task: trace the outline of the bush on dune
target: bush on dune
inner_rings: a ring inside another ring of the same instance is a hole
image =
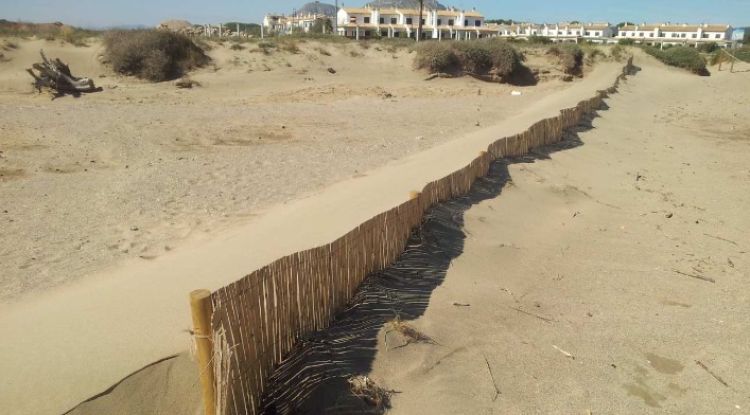
[[[505,81],[522,67],[520,53],[508,43],[497,39],[489,40],[477,40],[466,42],[425,42],[418,47],[415,62],[415,66],[420,69],[425,69],[431,72],[456,73],[461,73],[465,72],[477,75],[494,75]]]
[[[557,45],[550,48],[547,53],[551,55],[556,56],[560,59],[560,63],[562,67],[563,72],[570,75],[574,75],[578,76],[582,75],[582,70],[584,54],[581,48],[576,44],[560,44],[562,45]]]
[[[156,82],[175,79],[180,77],[190,70],[200,67],[208,63],[210,59],[191,39],[184,35],[165,31],[149,30],[136,30],[134,31],[116,31],[108,33],[105,37],[106,58],[116,72],[126,75],[130,75]]]
[[[415,66],[419,69],[425,69],[432,73],[443,72],[452,72],[457,69],[458,63],[458,59],[453,48],[452,43],[446,42],[424,42],[417,50],[417,54],[415,60]]]
[[[674,47],[663,50],[653,47],[643,46],[645,52],[653,56],[667,65],[686,69],[696,74],[704,76],[710,75],[706,67],[706,62],[696,49],[688,47]]]

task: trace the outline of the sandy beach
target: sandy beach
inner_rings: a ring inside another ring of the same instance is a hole
[[[381,331],[372,377],[400,393],[393,395],[393,414],[432,413],[520,414],[691,413],[741,414],[750,409],[750,352],[748,348],[748,272],[750,248],[746,235],[750,225],[750,170],[745,158],[750,145],[750,124],[743,109],[749,102],[750,73],[714,72],[710,78],[700,78],[641,57],[635,61],[643,69],[606,102],[610,107],[570,139],[580,139],[580,145],[526,160],[511,161],[508,166],[509,180],[498,197],[477,204],[465,213],[465,252],[451,263],[443,284],[434,291],[428,309],[410,324],[441,344],[437,346],[420,344],[387,351]]]
[[[494,86],[471,78],[423,82],[425,74],[412,70],[413,53],[348,43],[320,44],[313,42],[299,43],[299,53],[278,51],[266,56],[252,43],[235,52],[228,43],[212,49],[213,65],[192,75],[203,87],[180,91],[170,82],[151,84],[118,76],[99,62],[103,47],[97,42],[86,48],[38,40],[16,42],[21,47],[6,54],[9,61],[0,63],[0,121],[3,151],[0,161],[3,234],[0,255],[8,270],[0,280],[0,300],[7,301],[67,284],[126,259],[152,260],[178,247],[183,241],[205,238],[243,222],[274,205],[308,195],[335,182],[363,175],[366,171],[491,125],[517,113],[548,94],[570,85],[555,78],[533,87]],[[54,100],[33,93],[26,69],[39,59],[39,49],[68,63],[76,74],[90,76],[106,90],[102,93]],[[555,73],[553,62],[545,57],[530,56],[530,66]],[[511,89],[525,92],[521,97],[510,97]]]
[[[71,414],[201,413],[197,381],[189,350],[187,292],[197,288],[216,289],[286,254],[329,242],[368,218],[404,200],[411,191],[462,166],[495,139],[512,134],[611,85],[623,64],[601,61],[572,84],[559,80],[546,56],[530,56],[529,67],[552,71],[544,82],[529,87],[489,84],[469,78],[423,81],[425,74],[412,70],[409,53],[352,45],[301,44],[301,53],[267,55],[218,47],[211,52],[215,64],[192,75],[203,87],[180,91],[170,83],[152,85],[114,76],[97,60],[99,45],[79,49],[39,40],[25,42],[0,65],[0,210],[3,222],[0,257],[7,270],[0,281],[0,324],[10,340],[0,344],[0,371],[19,375],[2,379],[0,398],[14,413],[58,414],[75,407]],[[699,412],[740,413],[750,406],[748,368],[747,242],[750,172],[746,162],[750,124],[746,117],[750,72],[716,72],[705,78],[667,67],[640,53],[635,60],[642,70],[627,82],[592,122],[567,138],[576,144],[532,159],[508,161],[508,179],[498,196],[472,206],[465,214],[463,254],[455,258],[423,314],[407,321],[439,342],[389,349],[380,333],[370,375],[393,390],[393,413],[672,413]],[[74,72],[94,74],[104,93],[53,100],[30,92],[22,71],[42,48],[70,62]]]

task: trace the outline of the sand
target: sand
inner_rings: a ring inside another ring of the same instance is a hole
[[[442,345],[415,345],[386,351],[381,331],[372,377],[399,393],[393,396],[392,414],[432,413],[513,414],[694,413],[741,414],[750,410],[749,286],[750,170],[746,159],[750,145],[750,124],[746,110],[750,97],[750,73],[715,73],[707,79],[662,66],[646,57],[635,60],[643,69],[606,103],[611,107],[578,133],[582,146],[549,154],[550,158],[509,164],[510,181],[499,196],[474,206],[466,215],[464,253],[453,261],[442,286],[435,289],[426,312],[409,323]]]
[[[2,137],[23,137],[36,127],[62,144],[58,148],[20,149],[5,163],[21,173],[2,183],[3,199],[18,203],[17,217],[31,217],[3,236],[3,262],[33,253],[33,245],[58,255],[24,275],[22,269],[5,285],[0,324],[9,340],[1,345],[0,372],[22,374],[3,381],[0,398],[13,413],[61,413],[97,393],[108,392],[78,407],[73,413],[196,413],[196,381],[189,369],[187,291],[198,287],[216,288],[282,255],[332,240],[358,223],[404,199],[409,191],[462,165],[495,138],[511,134],[610,85],[620,67],[604,63],[573,85],[553,82],[526,89],[519,102],[508,99],[510,87],[490,86],[465,79],[424,84],[401,58],[373,57],[409,79],[394,81],[387,71],[343,53],[335,58],[340,75],[352,70],[344,85],[326,78],[325,63],[307,71],[352,94],[295,101],[302,90],[298,85],[266,104],[269,93],[295,77],[285,63],[267,73],[207,69],[195,76],[205,87],[187,92],[107,77],[123,96],[102,95],[51,102],[7,89],[0,96],[2,109],[16,111],[9,121],[24,120]],[[747,390],[743,325],[742,273],[748,266],[740,242],[749,222],[741,214],[750,173],[741,157],[748,126],[724,106],[747,105],[747,74],[719,74],[707,80],[671,70],[642,57],[644,69],[594,124],[595,130],[579,133],[584,145],[530,165],[511,165],[513,184],[499,197],[469,210],[466,232],[472,234],[424,316],[412,323],[441,342],[441,348],[419,345],[378,353],[372,375],[402,393],[395,396],[393,411],[404,413],[562,412],[653,409],[646,403],[694,405],[708,398],[747,408],[735,391]],[[259,134],[270,138],[293,128],[295,137],[268,144],[213,144],[211,130],[246,141],[245,127],[284,125]],[[73,146],[73,173],[45,172],[31,168]],[[689,359],[697,359],[728,382],[728,389],[699,394],[717,380]],[[412,109],[441,102],[453,112],[451,119]],[[78,227],[95,248],[70,249]],[[501,395],[494,401],[483,356],[491,365]],[[671,268],[713,276],[715,284],[671,272]],[[92,153],[101,156],[105,169],[82,167]],[[620,368],[620,378],[604,377],[602,366]],[[182,148],[172,142],[182,137],[204,140]],[[196,159],[186,167],[177,162],[181,150]],[[236,78],[254,80],[248,91],[236,88]],[[9,89],[13,76],[1,70],[0,85]],[[54,228],[66,235],[57,242],[46,240]],[[40,194],[55,196],[38,212]],[[232,195],[265,202],[229,202]],[[379,86],[397,98],[366,91]],[[180,357],[140,369],[177,352]],[[58,115],[33,116],[33,107]],[[123,238],[123,250],[105,247]],[[171,233],[171,223],[179,224],[186,233]],[[313,110],[316,120],[296,121]],[[459,310],[451,304],[456,301],[472,304]],[[472,95],[455,99],[456,88]],[[703,234],[735,240],[738,246]],[[187,190],[195,194],[169,201]],[[138,136],[140,145],[122,143]],[[22,157],[24,151],[50,152]],[[69,213],[61,219],[52,207]],[[71,124],[73,114],[86,122]]]
[[[0,133],[2,178],[0,212],[4,236],[0,241],[0,256],[7,270],[0,279],[0,301],[12,301],[78,280],[125,259],[151,260],[179,247],[186,240],[203,239],[244,222],[271,206],[310,194],[337,181],[361,176],[368,170],[496,123],[551,93],[569,86],[558,79],[525,88],[487,84],[471,79],[423,81],[425,74],[411,70],[412,55],[404,51],[365,49],[355,44],[299,43],[300,54],[278,51],[265,55],[249,42],[242,51],[232,51],[229,42],[210,51],[214,64],[192,75],[203,87],[180,91],[170,82],[155,85],[117,76],[99,62],[103,47],[95,41],[88,47],[76,47],[58,42],[13,40],[20,48],[6,52],[8,62],[0,63]],[[76,75],[92,77],[106,91],[76,99],[69,97],[53,101],[31,92],[30,77],[23,70],[39,60],[39,49],[68,63]],[[539,69],[549,70],[552,62],[533,58]],[[511,89],[522,89],[524,96],[510,98]]]
[[[52,101],[14,89],[21,79],[15,71],[3,71],[4,105],[13,115],[6,140],[25,138],[3,162],[24,173],[3,183],[3,198],[16,204],[4,242],[4,262],[30,255],[13,275],[4,275],[7,300],[1,305],[0,322],[11,341],[2,343],[0,352],[13,358],[2,361],[2,373],[24,373],[3,383],[0,398],[17,413],[60,413],[120,382],[125,376],[174,353],[184,353],[189,343],[186,293],[200,287],[215,289],[285,254],[327,243],[365,220],[403,200],[411,190],[464,165],[495,138],[521,131],[538,119],[572,105],[611,84],[621,65],[612,62],[599,65],[582,80],[570,84],[554,81],[523,89],[523,97],[509,97],[512,87],[462,79],[424,83],[423,75],[412,71],[406,57],[372,49],[357,52],[374,55],[371,61],[331,47],[337,78],[324,70],[331,62],[315,64],[299,79],[285,64],[269,72],[247,74],[247,68],[208,70],[193,75],[204,87],[180,92],[169,84],[151,85],[109,76],[96,80],[111,93]],[[209,133],[248,140],[243,132],[216,128],[229,123],[247,127],[250,119],[264,126],[285,123],[260,137],[272,137],[295,128],[293,139],[243,145],[211,144]],[[83,51],[65,46],[53,54],[73,62],[78,58],[97,68],[96,45]],[[325,86],[324,91],[343,89],[342,96],[321,93],[312,101],[299,85],[311,74]],[[22,46],[9,63],[18,69],[37,58],[34,51],[43,41]],[[137,235],[149,235],[165,248],[154,254]],[[280,202],[271,209],[254,208],[237,200]],[[34,169],[49,160],[66,160],[66,168]],[[427,104],[441,106],[452,114],[417,109]],[[183,146],[173,142],[197,137],[209,141]],[[54,147],[41,140],[51,134],[61,145]],[[348,179],[319,191],[317,186],[344,178]],[[396,98],[385,98],[377,86],[389,89]],[[268,98],[276,85],[284,99]],[[171,226],[185,231],[172,240]],[[79,234],[89,243],[72,246]],[[485,105],[493,109],[476,122]],[[32,144],[26,135],[41,130]],[[296,121],[310,113],[316,121]],[[214,51],[217,63],[227,51]],[[29,399],[30,390],[46,399]],[[235,217],[225,212],[236,205]],[[306,55],[287,58],[310,60]]]

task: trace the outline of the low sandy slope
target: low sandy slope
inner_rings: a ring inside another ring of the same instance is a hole
[[[601,414],[652,413],[741,414],[750,412],[750,241],[747,236],[750,229],[750,120],[746,109],[750,98],[750,72],[730,74],[725,71],[704,79],[642,58],[635,62],[644,68],[607,102],[611,108],[578,133],[582,146],[549,154],[551,158],[510,164],[510,180],[499,197],[474,206],[466,215],[465,252],[452,263],[444,284],[435,291],[425,315],[409,323],[440,343],[386,350],[381,337],[372,377],[400,393],[393,396],[392,414],[492,414]]]
[[[3,228],[0,257],[6,271],[0,277],[0,302],[12,301],[76,281],[125,259],[148,261],[179,248],[186,241],[213,237],[274,205],[310,194],[335,182],[363,175],[366,171],[486,127],[518,113],[544,97],[571,85],[558,80],[523,88],[481,82],[470,78],[424,82],[424,74],[412,69],[413,53],[376,46],[366,49],[355,43],[299,43],[295,54],[279,47],[263,54],[254,43],[246,43],[240,51],[214,44],[212,65],[191,75],[203,87],[180,91],[170,82],[151,84],[118,76],[100,62],[101,44],[93,41],[88,48],[46,41],[10,39],[18,47],[4,52],[7,60],[0,63],[0,222]],[[40,60],[39,49],[70,64],[73,74],[92,77],[105,91],[77,98],[51,99],[33,92],[25,69]],[[523,90],[522,97],[510,97],[511,89]]]
[[[622,64],[602,63],[582,81],[538,93],[532,87],[518,102],[510,100],[509,87],[494,85],[489,99],[486,85],[467,80],[443,80],[427,84],[403,62],[385,71],[350,56],[337,68],[344,79],[332,78],[321,63],[309,68],[307,74],[295,74],[287,67],[251,78],[261,83],[258,89],[238,89],[230,80],[244,79],[246,73],[202,72],[194,77],[207,85],[203,90],[179,92],[164,84],[153,88],[121,80],[116,94],[91,96],[76,100],[41,101],[31,96],[19,100],[17,91],[0,96],[0,106],[15,112],[12,138],[41,120],[48,123],[38,129],[54,136],[66,149],[70,135],[94,148],[112,152],[92,157],[84,151],[70,167],[73,172],[32,171],[28,182],[14,181],[2,191],[23,202],[8,210],[28,221],[14,230],[20,236],[33,217],[40,221],[32,240],[45,245],[46,237],[58,235],[44,222],[61,216],[45,194],[63,203],[68,222],[55,221],[61,232],[83,235],[88,242],[80,246],[84,256],[98,261],[115,251],[128,250],[132,258],[59,289],[23,296],[22,300],[0,305],[0,323],[8,340],[0,343],[0,372],[20,375],[1,378],[0,399],[15,413],[57,414],[110,387],[126,375],[167,356],[185,351],[189,343],[187,293],[196,288],[216,289],[284,255],[332,241],[365,220],[405,200],[408,192],[464,166],[493,140],[522,131],[536,121],[593,96],[596,90],[611,86]],[[261,136],[290,133],[295,139],[269,144],[226,145],[203,133],[216,119],[199,115],[202,108],[234,127],[216,128],[216,137],[245,137],[243,128],[277,122],[278,128]],[[158,242],[172,225],[199,233],[231,215],[226,209],[236,212],[231,230],[183,239],[180,249],[145,250],[137,236],[156,224],[149,232]],[[314,195],[281,205],[252,219],[237,214],[253,210],[243,201],[265,199],[251,190],[285,193],[278,201],[286,201],[330,181],[350,178]],[[58,246],[49,249],[57,256],[34,269],[59,271],[41,278],[48,282],[80,277],[82,269],[60,252],[75,252]],[[310,100],[305,89],[296,89],[305,78],[323,79],[322,91],[355,90],[355,96],[322,95]],[[284,99],[265,106],[272,81],[278,86],[292,85]],[[397,98],[364,94],[379,85],[393,86]],[[67,114],[55,120],[72,130],[59,135],[49,114]],[[493,113],[479,122],[465,122],[486,107]],[[175,141],[197,137],[207,141],[183,146]],[[442,143],[420,144],[449,130]],[[29,152],[12,159],[38,163]],[[294,114],[316,114],[318,121],[295,118]],[[9,244],[11,254],[35,255]],[[25,150],[55,153],[55,146]],[[403,118],[414,108],[424,108],[413,118]],[[358,172],[396,159],[386,166],[363,173]],[[425,128],[435,134],[414,140]],[[110,250],[99,237],[114,238]],[[69,123],[74,116],[82,116],[86,123]],[[213,97],[212,87],[227,94]],[[197,220],[200,226],[193,227],[184,220]],[[406,80],[390,81],[403,72]],[[85,204],[66,205],[77,200],[89,201]],[[455,98],[461,90],[472,95]],[[137,136],[141,147],[129,142]],[[87,228],[82,233],[72,223]],[[261,175],[252,185],[253,174]],[[295,90],[302,98],[293,100]],[[87,196],[86,189],[98,189]]]

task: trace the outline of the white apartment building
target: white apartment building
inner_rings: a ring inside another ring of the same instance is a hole
[[[553,42],[577,42],[581,39],[598,43],[602,43],[615,36],[616,31],[616,27],[608,23],[589,23],[585,24],[579,23],[558,23],[556,24],[546,24],[542,25],[540,35],[550,38]]]
[[[318,20],[324,19],[333,20],[328,16],[321,14],[291,15],[293,16],[268,14],[264,17],[263,26],[265,33],[288,34],[294,32],[309,32]]]
[[[485,25],[485,19],[483,15],[475,10],[466,11],[454,9],[442,10],[424,10],[420,17],[419,10],[411,9],[378,9],[366,7],[367,8],[340,8],[337,17],[338,35],[358,39],[378,36],[390,38],[416,38],[420,18],[422,22],[422,38],[462,40],[498,36],[497,30]]]
[[[615,39],[631,39],[637,43],[660,44],[676,44],[697,45],[703,42],[715,42],[721,45],[726,45],[731,41],[732,29],[731,25],[712,25],[706,24],[696,25],[680,24],[682,25],[670,24],[645,24],[641,25],[627,25],[620,28]]]

